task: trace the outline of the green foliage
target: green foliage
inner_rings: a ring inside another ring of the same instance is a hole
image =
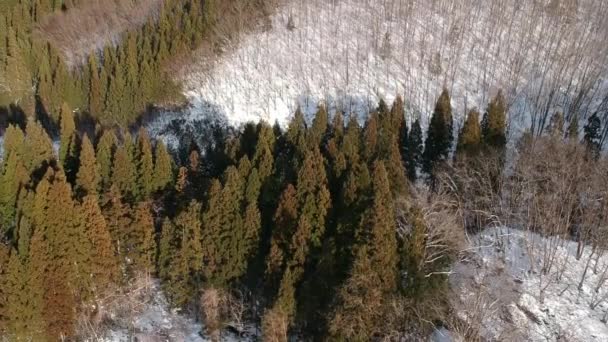
[[[152,183],[155,191],[161,191],[165,189],[170,186],[173,181],[173,168],[172,161],[171,157],[167,151],[165,146],[163,142],[158,142],[156,146],[155,155],[155,162],[154,166],[153,179]]]
[[[138,153],[137,158],[137,165],[139,185],[143,197],[146,198],[155,190],[154,181],[154,169],[153,154],[150,139],[144,128],[140,129],[137,141],[137,149]]]
[[[133,217],[133,221],[128,234],[128,242],[125,244],[128,249],[128,253],[133,263],[133,267],[136,271],[140,271],[146,274],[151,274],[155,272],[156,248],[154,219],[152,215],[151,202],[140,202],[135,209]]]
[[[81,223],[81,228],[88,240],[87,246],[90,248],[88,261],[92,282],[92,286],[91,290],[97,298],[104,295],[106,291],[110,289],[110,285],[117,283],[119,279],[119,274],[118,261],[114,255],[115,250],[113,246],[112,239],[104,217],[99,206],[97,196],[93,195],[86,195],[80,207]]]
[[[80,164],[76,178],[76,191],[82,196],[88,195],[97,196],[100,188],[101,177],[99,169],[99,165],[96,159],[94,147],[86,134],[82,141],[80,156]]]
[[[469,112],[459,135],[456,151],[456,156],[470,157],[474,156],[479,152],[480,152],[482,140],[481,133],[481,129],[479,121],[479,113],[475,108]]]
[[[506,143],[506,103],[502,91],[499,91],[495,98],[490,103],[482,121],[482,134],[484,143],[488,146],[496,149],[500,151],[504,150]]]
[[[119,141],[113,131],[108,130],[104,131],[97,145],[96,153],[96,157],[100,173],[101,189],[106,190],[112,185],[112,168],[114,161],[114,155]]]
[[[593,113],[588,119],[586,124],[584,127],[584,135],[583,140],[587,147],[589,152],[594,158],[598,158],[601,148],[601,122],[597,114],[598,113]]]
[[[433,172],[436,165],[447,160],[452,146],[453,134],[453,124],[451,102],[447,89],[444,89],[438,100],[430,122],[424,150],[422,157],[422,167],[425,172],[432,177]]]
[[[112,184],[118,188],[123,196],[129,201],[139,198],[140,193],[137,170],[135,162],[133,158],[133,151],[129,149],[129,145],[126,143],[118,147],[114,156],[114,160],[112,170]]]
[[[413,183],[417,178],[417,169],[422,166],[423,143],[422,136],[422,130],[420,124],[420,120],[416,119],[412,124],[411,129],[408,135],[406,150],[407,151],[405,160],[408,177]]]

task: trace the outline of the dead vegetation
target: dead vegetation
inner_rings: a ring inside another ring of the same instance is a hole
[[[164,0],[88,0],[80,3],[75,7],[68,10],[54,13],[44,18],[35,30],[36,37],[49,41],[63,53],[68,66],[73,67],[85,61],[87,56],[93,51],[99,50],[109,44],[116,44],[122,33],[143,26],[149,18],[158,16],[159,12],[162,7]]]

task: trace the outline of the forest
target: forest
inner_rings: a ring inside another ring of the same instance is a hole
[[[128,298],[135,287],[149,287],[156,281],[172,308],[205,324],[201,335],[219,342],[229,329],[243,335],[246,324],[254,327],[256,338],[266,341],[310,340],[362,341],[381,340],[422,340],[439,325],[458,332],[468,341],[480,341],[480,327],[459,315],[452,301],[449,278],[456,262],[466,258],[468,237],[488,227],[508,226],[541,235],[549,243],[529,246],[541,259],[540,299],[568,267],[555,256],[564,239],[577,243],[576,259],[587,263],[578,290],[592,274],[599,276],[598,294],[608,277],[598,266],[608,242],[608,161],[602,149],[606,134],[599,111],[583,117],[558,111],[544,114],[546,122],[509,141],[509,105],[505,93],[497,89],[485,105],[458,114],[446,86],[425,121],[409,110],[410,99],[397,95],[392,103],[382,100],[362,119],[351,113],[330,111],[324,102],[317,103],[313,118],[298,107],[285,126],[263,120],[215,130],[208,145],[191,144],[175,150],[149,133],[141,118],[152,106],[180,106],[184,101],[181,87],[170,76],[170,63],[188,60],[189,51],[206,46],[221,50],[226,30],[219,28],[231,1],[166,0],[145,2],[153,13],[144,22],[128,22],[116,17],[115,25],[125,25],[118,42],[112,42],[113,31],[104,47],[82,58],[85,44],[69,60],[53,25],[74,18],[72,10],[88,13],[82,1],[10,0],[0,3],[0,134],[3,146],[0,156],[0,338],[9,341],[100,341],[117,316],[118,298]],[[252,0],[245,5],[257,8],[249,20],[261,20],[269,15],[270,1]],[[608,297],[597,297],[592,306],[601,307]]]

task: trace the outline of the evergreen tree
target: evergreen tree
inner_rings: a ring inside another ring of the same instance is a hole
[[[584,136],[583,140],[589,152],[593,158],[598,158],[601,150],[601,122],[597,114],[598,113],[593,113],[588,119],[586,124],[584,127]]]
[[[129,200],[138,199],[140,194],[139,192],[137,171],[136,166],[132,158],[132,154],[129,150],[129,145],[125,144],[118,147],[115,154],[112,170],[112,184],[118,188],[123,196]]]
[[[479,120],[479,113],[475,108],[469,112],[459,135],[456,152],[456,157],[471,157],[476,155],[480,151],[481,145],[481,130]]]
[[[152,147],[150,141],[150,139],[145,129],[141,128],[139,132],[138,139],[138,149],[139,155],[137,156],[138,168],[138,173],[139,187],[141,190],[144,198],[148,197],[155,189],[154,180],[154,167]]]
[[[89,75],[88,94],[88,105],[89,111],[93,116],[97,117],[102,114],[103,108],[103,100],[105,97],[104,88],[103,90],[99,74],[99,68],[97,64],[97,59],[94,54],[91,54],[88,59],[88,71]]]
[[[175,306],[183,306],[191,301],[200,286],[201,278],[203,251],[201,244],[201,223],[199,219],[201,208],[200,204],[193,200],[187,209],[178,215],[175,221],[177,236],[179,243],[179,248],[171,261],[171,267],[168,271],[170,297]]]
[[[40,307],[36,307],[32,289],[34,285],[30,276],[31,272],[17,253],[13,250],[10,254],[7,267],[6,284],[4,288],[6,292],[6,299],[8,304],[6,309],[8,318],[7,323],[7,332],[6,337],[18,341],[23,341],[32,339],[36,336],[40,336],[42,328]]]
[[[76,130],[73,112],[65,102],[61,108],[60,114],[61,134],[60,140],[59,159],[67,173],[75,169],[75,165],[71,165],[75,156],[76,140]]]
[[[97,196],[101,179],[98,163],[95,156],[95,151],[93,145],[86,134],[83,139],[80,155],[80,164],[76,178],[76,191],[82,196],[90,195]]]
[[[4,142],[3,146],[4,148],[4,152],[3,159],[7,159],[11,154],[15,154],[15,156],[22,157],[24,156],[24,147],[25,135],[23,131],[17,126],[10,124],[4,134]]]
[[[166,189],[173,181],[172,161],[171,157],[167,151],[165,146],[160,140],[157,144],[155,152],[155,163],[154,168],[153,179],[154,189],[158,191]]]
[[[422,166],[424,171],[431,176],[436,165],[447,160],[452,145],[453,135],[453,124],[451,102],[447,89],[444,89],[437,103],[430,122],[424,150],[422,158],[423,160]]]
[[[296,194],[296,189],[289,183],[281,195],[278,203],[278,207],[274,217],[274,228],[272,232],[271,245],[270,252],[266,264],[266,277],[269,283],[276,285],[283,270],[284,264],[289,255],[289,250],[290,238],[295,233],[298,215],[298,204]]]
[[[326,134],[328,127],[329,120],[327,111],[324,105],[319,105],[317,112],[313,120],[312,125],[309,132],[309,144],[310,148],[316,147],[320,148],[322,142]]]
[[[158,257],[157,268],[159,277],[163,280],[168,279],[173,257],[177,255],[177,247],[176,243],[177,239],[177,235],[175,226],[172,221],[167,218],[165,218],[162,225],[161,232],[161,236],[159,242]]]
[[[421,130],[420,120],[416,119],[412,124],[411,129],[408,136],[407,146],[406,167],[408,173],[408,177],[413,183],[417,178],[417,168],[422,166],[423,147],[422,128]]]
[[[397,196],[405,194],[408,188],[408,184],[406,176],[406,172],[399,148],[398,141],[395,136],[388,144],[390,149],[388,157],[386,159],[386,164],[389,175],[391,187],[394,195]]]
[[[489,147],[496,149],[502,154],[506,145],[506,103],[502,91],[499,91],[495,98],[489,104],[482,123],[482,135],[484,143]]]
[[[150,274],[154,273],[154,268],[156,257],[155,226],[150,202],[142,202],[137,205],[128,237],[128,242],[130,258],[133,262],[135,269],[146,274]]]
[[[95,195],[86,195],[80,208],[82,229],[88,238],[90,250],[90,259],[88,260],[93,287],[92,290],[96,296],[101,296],[111,285],[119,280],[119,272],[118,263],[115,254],[111,236]]]
[[[112,130],[105,130],[102,135],[97,146],[96,157],[99,168],[101,179],[101,188],[104,190],[108,189],[112,184],[112,168],[114,161],[114,156],[117,145],[117,138]]]
[[[330,194],[327,187],[327,178],[324,165],[324,161],[322,156],[317,148],[306,154],[302,167],[299,171],[297,181],[297,197],[299,205],[300,216],[306,216],[308,223],[312,227],[311,241],[314,246],[320,246],[322,237],[325,231],[326,219],[330,205]]]
[[[113,185],[105,196],[104,202],[102,209],[109,230],[117,252],[116,253],[123,261],[128,252],[129,230],[133,220],[130,214],[130,209],[128,205],[124,203],[119,189]]]
[[[334,337],[344,339],[367,340],[372,338],[382,328],[385,308],[389,303],[388,299],[396,291],[398,284],[398,269],[399,257],[395,223],[394,209],[387,172],[382,162],[377,162],[374,169],[373,182],[373,205],[367,210],[361,223],[362,227],[361,233],[358,238],[360,247],[356,250],[356,254],[350,277],[340,291],[339,304],[334,313],[330,325],[330,331]],[[369,314],[365,316],[361,316],[362,311]],[[365,297],[365,301],[360,300]]]
[[[26,128],[22,160],[27,170],[31,172],[45,163],[47,164],[55,158],[54,156],[52,142],[48,135],[40,123],[31,118],[28,121]]]
[[[218,188],[212,190],[209,196],[219,196],[219,199],[210,198],[209,206],[204,219],[203,245],[207,248],[213,248],[213,255],[207,254],[207,264],[212,267],[206,270],[208,279],[213,283],[224,284],[241,276],[245,270],[247,263],[246,256],[248,251],[243,246],[248,243],[243,223],[243,206],[245,183],[237,169],[231,165],[224,174],[224,185],[220,193],[216,192]]]
[[[3,227],[2,233],[6,233],[8,229],[13,227],[15,224],[16,206],[19,195],[25,185],[29,180],[28,172],[16,153],[11,153],[3,166],[0,176],[0,227]]]
[[[367,121],[364,131],[363,144],[363,156],[366,160],[370,162],[374,160],[377,156],[378,144],[378,114],[374,112],[370,116]]]
[[[253,159],[253,162],[258,171],[260,179],[263,183],[272,173],[274,160],[273,152],[275,143],[275,135],[271,127],[262,121],[258,126],[258,132],[257,143]]]

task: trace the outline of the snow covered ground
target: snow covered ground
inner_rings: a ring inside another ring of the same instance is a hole
[[[408,102],[410,115],[427,119],[443,86],[450,90],[457,117],[461,117],[467,108],[484,107],[499,88],[505,91],[509,104],[513,132],[528,128],[532,121],[540,122],[544,113],[562,110],[568,115],[576,111],[582,118],[595,109],[605,94],[608,56],[603,39],[608,32],[608,24],[602,19],[607,7],[597,0],[579,0],[576,8],[550,9],[550,0],[534,1],[499,1],[347,0],[319,0],[297,1],[287,0],[271,18],[271,28],[254,32],[234,41],[221,58],[204,58],[183,70],[181,78],[191,106],[183,112],[167,113],[151,124],[157,132],[163,130],[178,117],[190,122],[210,117],[235,125],[250,121],[264,120],[286,124],[298,105],[308,114],[314,113],[319,102],[324,102],[333,110],[339,109],[363,117],[382,97],[390,103],[398,93]]]
[[[211,341],[203,332],[204,328],[202,324],[184,314],[170,308],[166,298],[161,290],[157,281],[155,281],[153,287],[149,291],[148,300],[142,303],[135,313],[116,318],[112,325],[114,326],[106,332],[105,337],[96,342],[128,342],[132,341],[151,342],[206,342]],[[239,337],[229,332],[223,332],[221,336],[223,342],[230,342],[241,341],[246,342],[252,339],[244,337]]]
[[[605,321],[608,310],[608,286],[605,282],[608,268],[608,257],[590,258],[591,248],[587,247],[579,261],[575,259],[577,246],[575,242],[558,239],[548,239],[535,234],[507,228],[490,228],[472,238],[472,245],[465,260],[455,265],[450,281],[455,294],[452,299],[461,319],[474,325],[479,322],[480,333],[484,340],[515,341],[608,341],[608,326]],[[552,254],[552,245],[556,247],[552,266],[547,273],[542,272],[543,265],[547,265],[547,256]],[[589,268],[579,289],[588,262]]]

